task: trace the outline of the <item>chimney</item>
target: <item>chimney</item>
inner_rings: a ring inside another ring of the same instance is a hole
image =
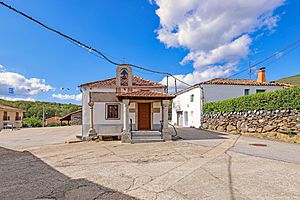
[[[261,68],[258,70],[257,78],[257,82],[264,83],[266,82],[265,67]]]

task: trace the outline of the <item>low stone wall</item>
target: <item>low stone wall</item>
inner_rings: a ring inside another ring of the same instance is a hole
[[[277,110],[273,111],[257,111],[239,112],[216,114],[205,114],[203,118],[202,128],[206,129],[215,130],[221,132],[236,133],[240,134],[251,135],[262,138],[278,139],[283,141],[296,143],[300,143],[300,111],[296,110]]]

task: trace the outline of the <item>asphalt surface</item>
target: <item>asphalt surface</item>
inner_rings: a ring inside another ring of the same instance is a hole
[[[37,199],[93,199],[97,200],[126,199],[136,199],[129,196],[108,188],[84,179],[72,179],[56,170],[34,155],[27,151],[20,152],[0,147],[0,175],[1,179],[0,184],[0,200]]]
[[[299,145],[263,140],[241,136],[224,134],[189,128],[178,128],[178,134],[184,139],[174,142],[139,144],[123,144],[118,141],[102,142],[85,142],[73,144],[65,144],[65,139],[73,139],[81,127],[57,127],[59,128],[27,129],[14,132],[2,132],[0,138],[0,190],[0,199],[105,199],[151,199],[155,200],[176,199],[293,199],[300,199],[300,184]],[[265,146],[253,146],[254,143],[267,145]]]
[[[204,146],[210,147],[214,147],[220,144],[226,140],[231,138],[235,138],[239,137],[235,145],[231,150],[232,151],[249,155],[254,156],[276,160],[287,162],[300,164],[300,144],[294,144],[276,141],[266,140],[245,136],[232,135],[228,134],[224,134],[211,131],[197,129],[191,128],[181,128],[177,127],[178,135],[182,138],[184,142],[187,142]],[[252,145],[254,144],[259,144],[259,146]]]
[[[81,126],[66,126],[62,127],[55,127],[33,128],[23,128],[19,130],[13,130],[15,131],[8,130],[4,130],[0,131],[0,146],[9,148],[18,149],[24,149],[33,147],[37,147],[45,145],[62,144],[69,140],[73,140],[76,139],[76,135],[81,134]]]

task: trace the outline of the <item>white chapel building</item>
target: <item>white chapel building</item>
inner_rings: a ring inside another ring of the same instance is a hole
[[[138,77],[139,76],[133,76],[131,67],[128,65],[120,65],[116,71],[116,77],[108,79],[83,84],[79,86],[82,93],[82,139],[87,139],[96,136],[117,136],[121,137],[122,142],[132,142],[133,136],[138,136],[145,139],[148,135],[152,139],[158,136],[163,140],[170,140],[171,136],[168,130],[168,102],[176,96],[164,92],[167,90],[165,85]]]
[[[263,92],[268,92],[281,89],[284,87],[289,86],[289,84],[283,83],[270,82],[266,82],[265,68],[261,68],[258,72],[258,76],[257,80],[237,79],[232,79],[218,78],[203,82],[197,84],[181,91],[176,94],[176,98],[173,99],[172,112],[172,124],[175,125],[185,127],[194,127],[198,128],[201,127],[201,119],[203,111],[203,105],[206,103],[219,101],[242,96],[252,94]]]

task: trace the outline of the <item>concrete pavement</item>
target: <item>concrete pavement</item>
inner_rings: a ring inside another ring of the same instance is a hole
[[[248,155],[254,156],[287,162],[295,163],[300,164],[300,144],[295,144],[276,141],[266,140],[245,136],[241,135],[240,137],[237,135],[224,134],[211,131],[202,130],[191,128],[177,128],[178,134],[183,138],[183,142],[187,142],[204,146],[209,147],[214,147],[220,144],[226,140],[239,137],[238,141],[235,145],[231,150],[232,151]],[[267,146],[255,146],[252,144],[262,144]]]
[[[258,141],[233,135],[216,134],[209,132],[193,137],[193,132],[200,134],[197,129],[182,129],[179,134],[189,133],[187,140],[174,142],[139,144],[123,144],[117,141],[105,142],[85,142],[74,144],[54,144],[26,147],[26,151],[15,151],[10,148],[16,148],[15,143],[8,149],[9,144],[5,142],[7,148],[0,148],[0,178],[4,177],[0,183],[0,199],[117,199],[226,199],[300,199],[300,166],[294,159],[289,162],[263,157],[271,152],[276,153],[277,146],[271,141],[259,141],[261,142],[270,142],[267,147],[256,147],[256,151],[248,144]],[[289,146],[293,144],[279,144],[278,151],[284,150],[286,154],[294,150],[298,150],[298,146]],[[59,130],[51,133],[59,137],[59,133],[63,135]],[[269,152],[264,152],[263,148],[267,148],[271,145]],[[45,140],[42,144],[48,143]]]
[[[81,126],[64,126],[62,127],[55,127],[33,128],[24,128],[17,130],[12,131],[10,130],[4,130],[0,131],[0,146],[5,147],[16,149],[23,149],[33,147],[44,146],[42,145],[61,144],[66,142],[64,141],[75,139],[77,134],[81,134]]]

